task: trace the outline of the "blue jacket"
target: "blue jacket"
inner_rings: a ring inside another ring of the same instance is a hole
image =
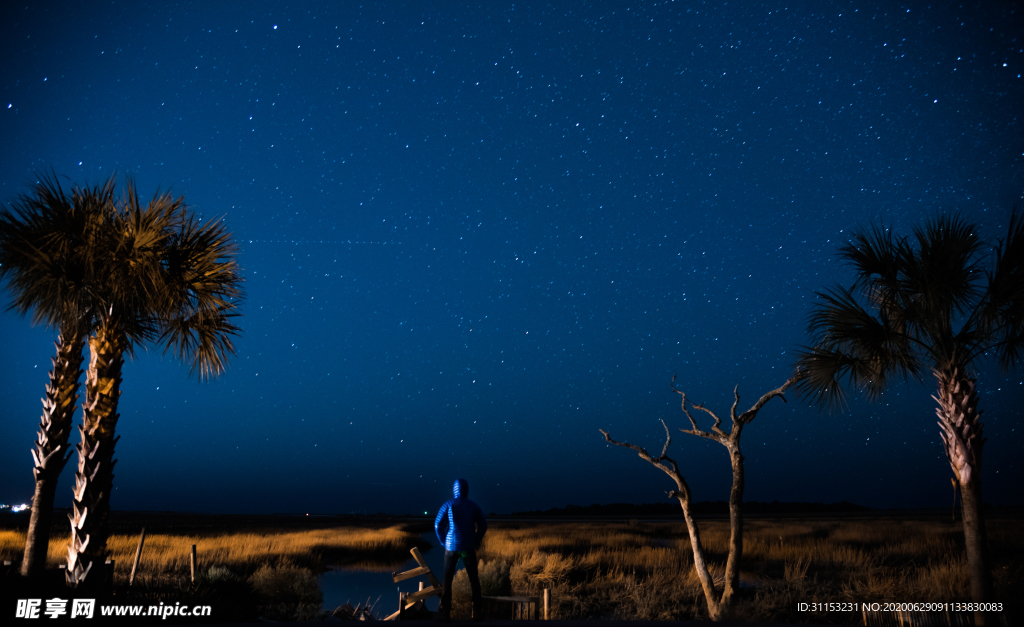
[[[456,480],[453,490],[454,498],[449,500],[442,505],[435,519],[435,532],[439,540],[448,551],[476,551],[488,527],[479,506],[468,498],[468,482],[461,478]]]

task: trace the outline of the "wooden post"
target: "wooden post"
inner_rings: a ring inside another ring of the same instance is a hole
[[[550,588],[545,588],[543,591],[543,612],[545,621],[549,620],[549,612],[551,592]]]
[[[191,582],[193,586],[195,584],[196,572],[196,546],[194,543],[191,547]]]
[[[133,564],[128,583],[129,587],[133,584],[134,580],[139,564],[145,536],[145,529],[143,526],[140,536]]]
[[[115,561],[111,559],[107,559],[105,562],[106,571],[105,574],[105,583],[107,587],[107,591],[111,589],[113,585]]]

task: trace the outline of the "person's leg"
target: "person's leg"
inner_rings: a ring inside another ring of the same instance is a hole
[[[464,553],[463,560],[471,586],[473,606],[473,616],[474,620],[480,620],[482,617],[482,600],[481,587],[479,579],[477,559],[475,551],[468,551]]]
[[[459,556],[456,552],[445,550],[444,561],[443,588],[438,611],[438,618],[443,619],[449,619],[450,615],[452,599],[452,585],[456,572]]]

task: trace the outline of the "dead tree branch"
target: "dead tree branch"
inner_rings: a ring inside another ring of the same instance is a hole
[[[739,416],[738,420],[746,424],[752,421],[763,406],[768,402],[777,396],[784,402],[787,402],[784,396],[785,391],[804,377],[804,371],[798,371],[781,386],[764,394],[751,408]],[[736,403],[739,399],[738,393],[736,395]]]
[[[679,471],[677,463],[666,454],[671,443],[671,433],[665,421],[661,419],[666,435],[666,439],[659,457],[653,457],[647,450],[642,447],[625,442],[620,442],[613,439],[608,432],[599,429],[606,441],[617,446],[628,448],[637,452],[638,456],[661,470],[676,482],[678,490],[688,500],[690,495],[690,491],[685,479]],[[675,497],[675,491],[669,493],[671,499]]]

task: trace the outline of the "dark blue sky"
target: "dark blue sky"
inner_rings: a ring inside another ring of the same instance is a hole
[[[607,447],[597,429],[656,450],[663,439],[659,418],[681,428],[685,421],[669,382],[674,372],[693,399],[726,413],[736,383],[746,406],[787,378],[816,290],[851,276],[835,259],[851,230],[880,218],[905,232],[940,209],[959,209],[991,238],[1005,234],[1011,208],[1024,189],[1024,22],[1019,3],[786,2],[751,3],[622,2],[492,3],[207,3],[71,2],[4,6],[0,11],[0,200],[8,202],[51,168],[74,183],[97,183],[114,172],[134,177],[145,194],[169,187],[206,218],[223,216],[239,241],[247,295],[238,352],[226,374],[208,385],[189,380],[186,368],[152,350],[125,366],[113,508],[251,512],[434,511],[461,475],[486,512],[664,499],[669,480],[627,451]],[[895,388],[874,405],[856,401],[845,416],[825,416],[791,395],[788,405],[774,400],[744,433],[748,500],[852,501],[875,507],[949,506],[951,473],[940,444],[929,382]],[[0,317],[0,502],[27,502],[33,493],[30,455],[55,333],[5,311]],[[979,381],[986,420],[985,497],[995,504],[1021,504],[1023,374],[983,366]],[[700,501],[727,499],[730,466],[723,447],[679,434],[672,447]],[[73,460],[58,490],[58,506],[70,504]]]

